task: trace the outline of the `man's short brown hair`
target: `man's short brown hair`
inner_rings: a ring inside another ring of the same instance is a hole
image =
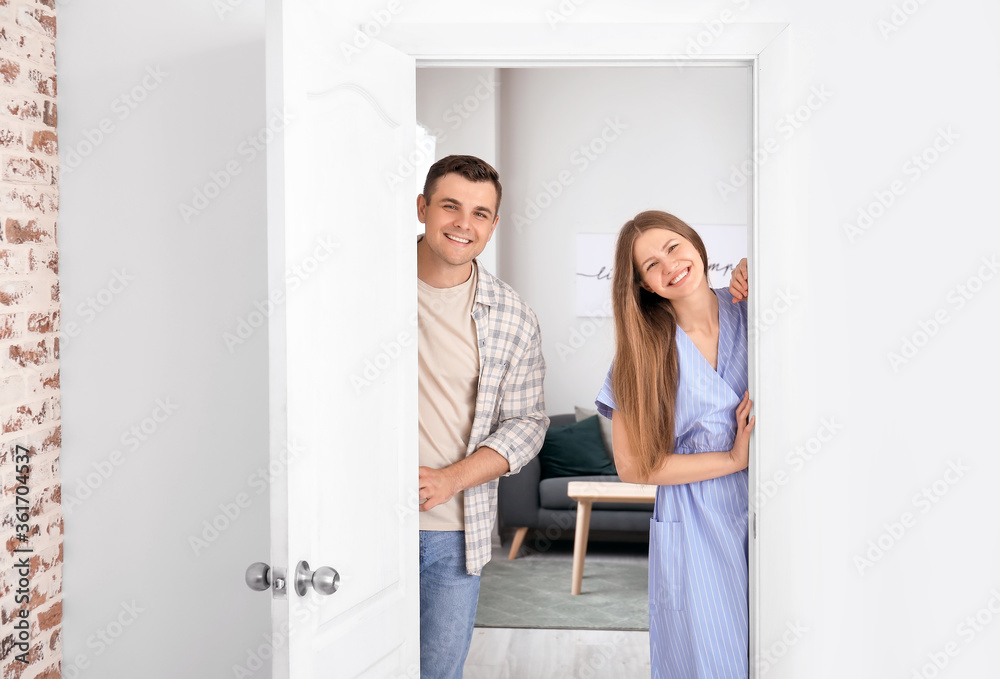
[[[492,182],[496,191],[496,200],[495,217],[499,212],[502,190],[497,171],[489,164],[477,157],[466,155],[450,155],[435,162],[428,171],[423,190],[423,197],[428,203],[436,186],[437,180],[447,174],[455,173],[472,182]]]

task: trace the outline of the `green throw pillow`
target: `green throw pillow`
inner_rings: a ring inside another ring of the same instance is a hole
[[[616,474],[614,463],[610,458],[602,440],[598,416],[595,415],[569,425],[550,427],[546,433],[543,445],[539,453],[543,479],[547,478],[573,476],[610,475]]]

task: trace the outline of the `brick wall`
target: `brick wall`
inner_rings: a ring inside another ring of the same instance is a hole
[[[60,676],[62,600],[62,522],[59,465],[60,444],[59,299],[57,232],[58,178],[55,49],[56,21],[55,0],[0,0],[0,480],[4,489],[0,517],[0,679],[54,679]]]

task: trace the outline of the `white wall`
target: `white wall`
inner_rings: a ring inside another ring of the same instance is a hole
[[[417,121],[436,137],[435,157],[426,157],[419,171],[417,184],[422,188],[426,172],[434,161],[452,154],[477,156],[494,166],[500,174],[505,198],[506,194],[506,174],[500,166],[498,148],[498,114],[501,80],[498,68],[419,68],[416,73],[417,101]],[[479,258],[489,271],[497,273],[497,244],[502,240],[507,229],[507,201],[503,198],[500,212],[501,218],[493,238]]]
[[[62,308],[63,480],[66,537],[63,677],[227,677],[270,632],[268,593],[251,592],[242,581],[249,563],[268,558],[268,499],[247,478],[268,463],[266,331],[262,328],[229,352],[223,338],[266,297],[265,159],[240,152],[241,143],[264,127],[263,2],[245,4],[220,17],[211,3],[140,4],[101,0],[65,3],[59,10],[58,68],[60,153],[66,169],[73,151],[82,154],[79,165],[61,177],[60,227]],[[234,160],[240,171],[201,214],[185,222],[178,209]],[[131,278],[99,313],[78,311],[90,296],[107,302],[106,286],[116,270]],[[227,519],[219,505],[228,506],[230,527],[195,555],[188,537],[203,536],[205,520],[225,526]],[[98,487],[76,504],[88,477]],[[120,96],[136,88],[133,109]],[[141,86],[149,67],[160,76],[147,78],[145,95]],[[175,411],[155,411],[159,399]],[[105,118],[108,134],[93,132]],[[249,507],[234,505],[241,492]],[[69,336],[69,323],[78,325],[77,336]],[[94,465],[111,474],[101,479]],[[253,676],[270,676],[269,666]],[[138,440],[128,430],[139,425]]]
[[[539,317],[547,366],[545,389],[549,413],[572,413],[575,405],[592,408],[614,354],[613,319],[576,316],[577,233],[616,233],[625,222],[643,209],[667,210],[692,224],[746,224],[749,208],[746,186],[736,190],[728,202],[719,199],[716,180],[748,156],[750,147],[750,84],[748,68],[550,68],[504,69],[501,117],[501,133],[507,215],[499,262],[500,275],[529,303]],[[711,281],[716,288],[729,283],[720,279]]]
[[[790,0],[679,0],[669,5],[635,0],[572,2],[429,0],[407,9],[405,20],[462,24],[501,21],[690,22],[727,33],[738,22],[789,23],[792,62],[787,86],[804,105],[814,87],[833,94],[775,153],[796,169],[787,196],[796,211],[797,231],[775,239],[801,242],[803,266],[772,256],[779,244],[763,244],[761,278],[769,289],[786,286],[798,297],[765,333],[768,421],[757,421],[768,471],[787,475],[761,514],[762,641],[781,656],[765,675],[770,678],[933,676],[930,657],[948,660],[939,676],[987,676],[999,663],[1000,622],[986,607],[998,586],[1000,547],[992,524],[1000,509],[995,480],[1000,474],[993,416],[998,358],[995,350],[1000,279],[985,280],[962,308],[950,300],[1000,249],[1000,238],[993,222],[1000,139],[994,28],[1000,7],[972,0],[943,3],[803,3]],[[226,676],[236,659],[230,641],[250,647],[266,613],[265,597],[243,599],[251,611],[209,605],[237,599],[242,569],[265,546],[263,505],[200,560],[184,552],[191,527],[235,494],[264,452],[264,394],[257,401],[252,353],[264,359],[263,339],[257,335],[231,360],[217,347],[236,310],[211,307],[239,294],[241,314],[266,286],[251,270],[263,272],[262,165],[248,169],[193,230],[179,223],[175,205],[231,155],[242,138],[261,126],[260,16],[245,33],[233,22],[260,3],[242,4],[221,23],[208,2],[174,3],[168,6],[69,1],[60,11],[60,137],[64,153],[151,64],[161,60],[175,75],[153,99],[87,162],[94,171],[63,181],[60,232],[65,314],[104,284],[114,267],[136,266],[137,280],[63,352],[64,488],[68,489],[158,397],[197,392],[127,464],[76,515],[66,515],[65,667],[124,601],[142,590],[148,612],[117,641],[93,676],[185,676]],[[864,234],[850,241],[842,226],[897,179],[906,190]],[[949,320],[896,371],[888,359],[941,309]],[[908,164],[950,126],[959,137],[919,176]],[[889,550],[862,575],[854,563],[881,534]],[[948,489],[936,503],[916,506],[913,497],[935,484]],[[826,444],[814,439],[824,418],[843,427]],[[819,451],[800,465],[786,457],[799,446]],[[947,485],[948,464],[959,461],[971,470]],[[806,630],[786,648],[781,636],[797,622]],[[888,531],[907,513],[914,517],[897,540]],[[883,37],[878,22],[894,20],[900,29]],[[764,134],[778,135],[776,119],[760,121]],[[986,622],[977,630],[962,621],[979,613]]]

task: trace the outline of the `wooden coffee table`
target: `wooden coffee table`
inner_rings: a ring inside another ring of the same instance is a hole
[[[571,595],[579,595],[581,591],[584,561],[588,542],[592,504],[596,502],[639,503],[647,503],[655,500],[657,485],[643,485],[620,482],[569,482],[567,490],[568,496],[578,502],[577,518],[573,556]]]

